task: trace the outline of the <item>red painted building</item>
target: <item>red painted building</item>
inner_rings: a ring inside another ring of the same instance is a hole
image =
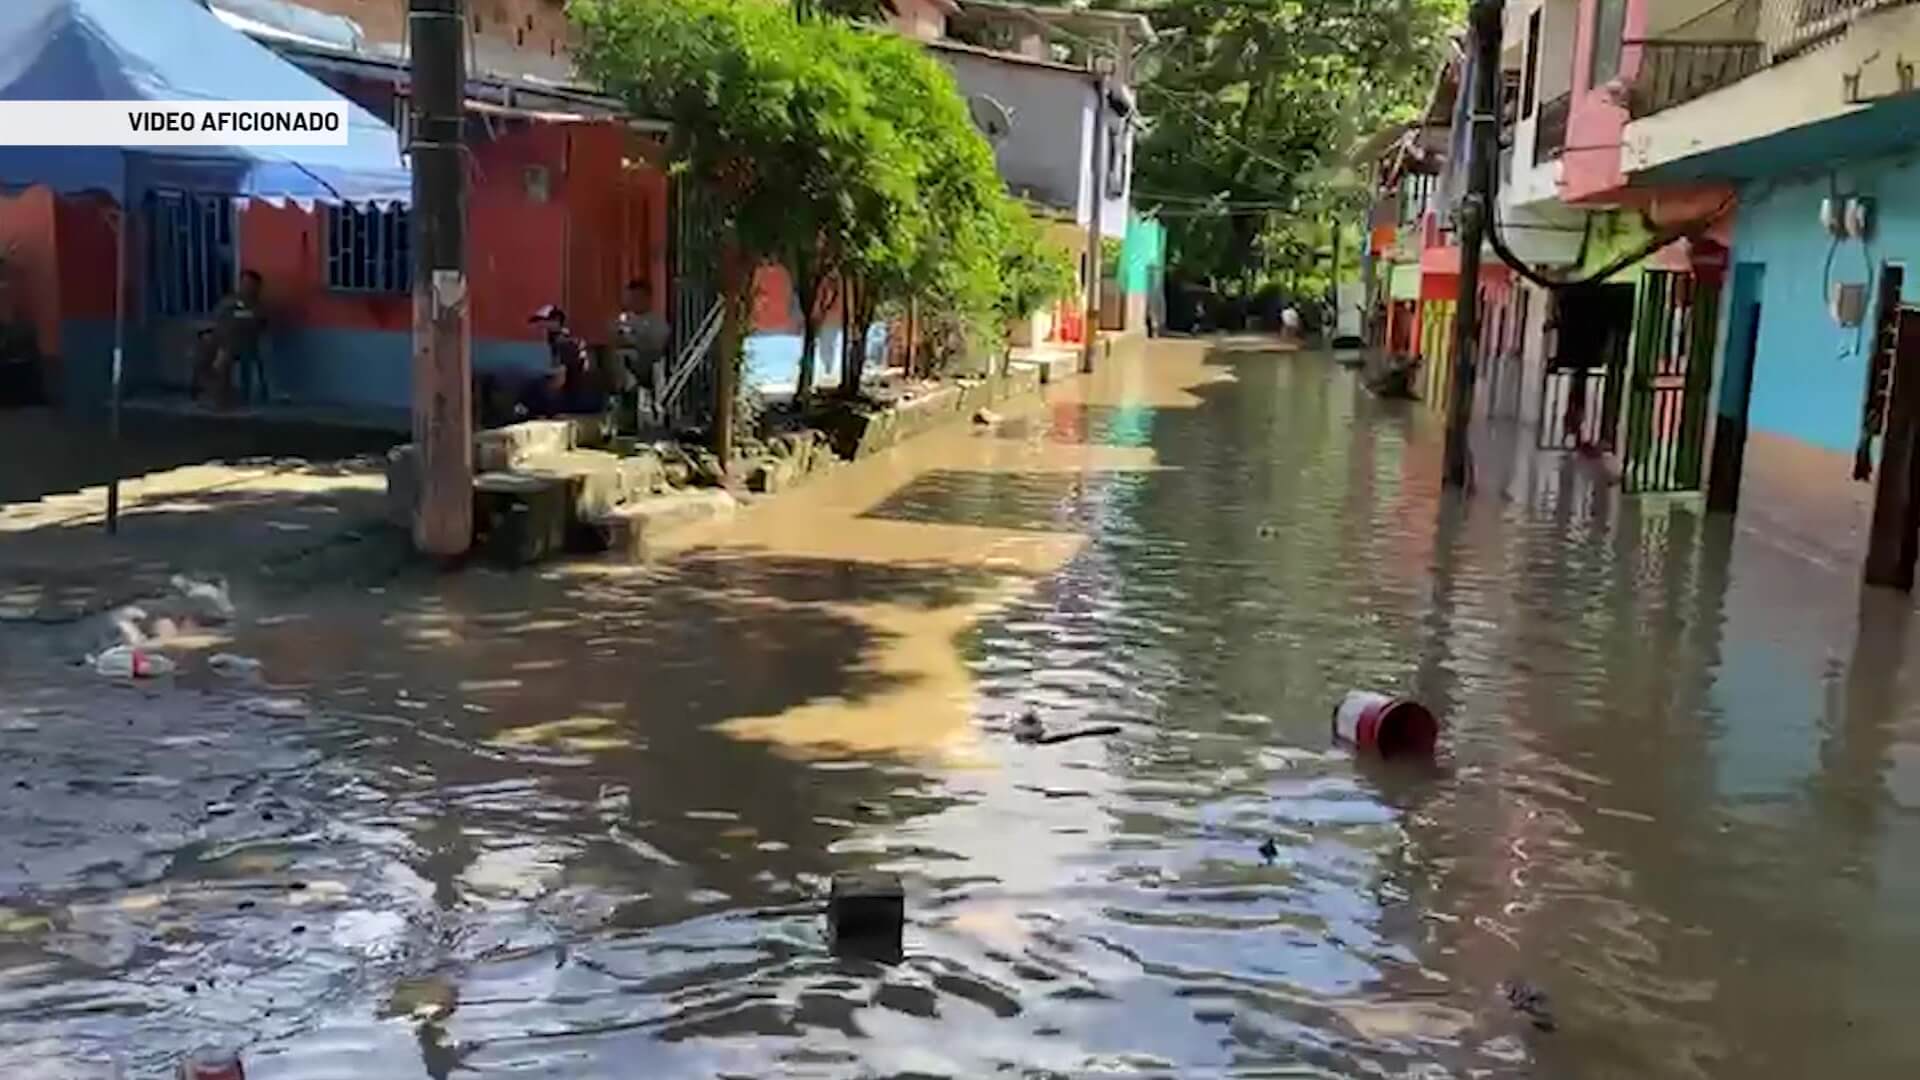
[[[604,342],[628,280],[647,279],[662,310],[670,301],[667,178],[658,166],[659,136],[621,115],[615,104],[551,81],[567,67],[561,6],[543,0],[475,3],[476,61],[469,88],[469,254],[475,370],[544,367],[545,344],[527,316],[544,303],[560,304],[589,343]],[[128,282],[127,388],[131,396],[180,393],[190,385],[194,336],[243,269],[263,274],[269,327],[268,381],[276,402],[349,407],[371,420],[403,425],[411,394],[411,273],[407,216],[403,208],[237,205],[227,198],[162,192],[133,207]],[[0,199],[0,245],[6,245],[13,307],[33,320],[46,361],[45,384],[61,403],[84,409],[104,404],[114,329],[118,208],[101,199],[59,198],[40,188]],[[399,52],[406,0],[215,0],[214,12],[379,116],[402,121],[410,72]]]

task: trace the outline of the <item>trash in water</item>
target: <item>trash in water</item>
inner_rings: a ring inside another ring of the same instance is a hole
[[[1277,858],[1279,851],[1276,841],[1271,837],[1266,837],[1257,850],[1267,864],[1272,864]]]
[[[973,422],[978,425],[987,426],[999,423],[1001,419],[999,415],[991,410],[983,408],[974,413]]]
[[[1545,1032],[1555,1031],[1557,1026],[1548,997],[1545,992],[1531,985],[1523,979],[1504,980],[1500,985],[1501,992],[1515,1012],[1527,1017],[1536,1029]]]
[[[298,698],[286,697],[253,697],[240,702],[240,707],[249,712],[273,718],[303,718],[309,715],[310,710],[306,702]]]
[[[176,665],[165,656],[129,645],[112,647],[91,658],[90,662],[98,674],[108,678],[137,679],[163,677],[176,671]]]
[[[1034,710],[1027,710],[1012,724],[1011,729],[1016,741],[1027,744],[1050,745],[1081,738],[1120,734],[1122,729],[1116,724],[1091,725],[1062,731],[1049,731]]]
[[[213,672],[226,678],[239,679],[249,679],[257,677],[261,673],[263,665],[259,660],[230,653],[216,653],[208,659],[208,666]]]
[[[223,622],[231,619],[236,612],[225,582],[220,580],[203,581],[191,579],[183,575],[174,575],[171,580],[172,587],[194,605],[194,615],[207,622]]]
[[[1335,708],[1332,721],[1334,739],[1366,753],[1374,753],[1384,758],[1405,757],[1432,757],[1437,745],[1439,726],[1437,718],[1419,702],[1375,692],[1355,690],[1348,693]]]
[[[229,1052],[200,1052],[181,1062],[176,1075],[179,1080],[244,1080],[244,1069],[239,1055]]]

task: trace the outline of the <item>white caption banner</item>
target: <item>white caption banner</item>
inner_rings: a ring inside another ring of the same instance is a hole
[[[346,102],[191,102],[40,101],[0,100],[0,145],[62,147],[100,146],[133,147],[254,146],[260,147],[347,146],[350,105]]]

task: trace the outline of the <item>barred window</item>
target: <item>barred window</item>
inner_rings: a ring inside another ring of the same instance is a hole
[[[149,302],[153,314],[167,318],[209,315],[234,284],[236,272],[236,233],[233,201],[225,196],[192,194],[170,190],[150,191],[145,203],[150,281]]]
[[[326,253],[328,286],[334,290],[381,293],[410,293],[412,288],[412,264],[410,216],[406,206],[386,206],[338,206],[327,210],[328,230]]]

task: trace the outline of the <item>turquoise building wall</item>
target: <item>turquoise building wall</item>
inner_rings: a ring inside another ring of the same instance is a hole
[[[1829,285],[1841,282],[1866,283],[1871,303],[1885,262],[1905,265],[1904,302],[1920,301],[1920,164],[1903,156],[1840,166],[1833,173],[1749,183],[1742,191],[1732,253],[1733,264],[1761,264],[1766,268],[1758,290],[1763,312],[1756,351],[1750,429],[1785,436],[1837,453],[1852,453],[1857,444],[1874,310],[1859,329],[1841,327],[1829,314]],[[1837,244],[1820,224],[1820,202],[1835,191],[1874,198],[1877,220],[1866,243],[1851,239]]]

